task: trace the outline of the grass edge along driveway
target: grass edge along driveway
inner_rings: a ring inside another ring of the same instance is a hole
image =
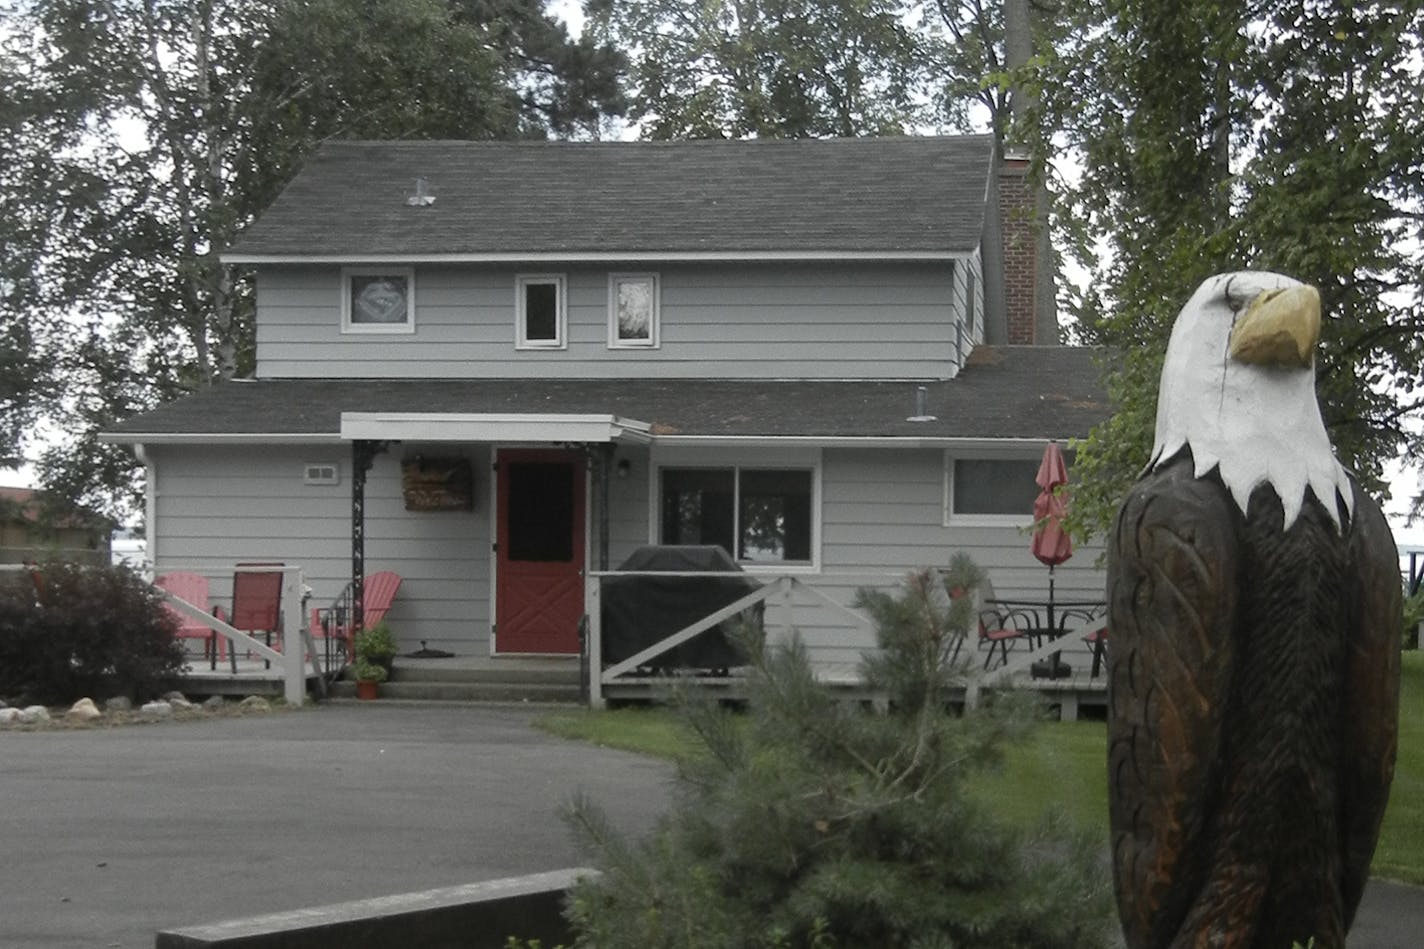
[[[1006,819],[1026,824],[1035,821],[1056,804],[1067,818],[1083,828],[1100,834],[1107,846],[1106,731],[1102,722],[1045,722],[1027,742],[1008,748],[1004,770],[977,779],[975,791]],[[1398,757],[1390,801],[1371,870],[1375,876],[1424,886],[1424,652],[1412,650],[1403,654]],[[538,721],[539,727],[555,735],[675,761],[694,752],[694,743],[673,711],[657,707],[551,713]]]

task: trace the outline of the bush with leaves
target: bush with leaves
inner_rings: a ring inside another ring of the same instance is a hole
[[[603,874],[576,887],[567,909],[580,946],[745,949],[752,947],[942,947],[1084,949],[1106,945],[1112,921],[1106,862],[1101,845],[1050,820],[1031,832],[1011,828],[990,815],[965,789],[974,773],[997,764],[1004,742],[1025,735],[1035,716],[1032,706],[1002,695],[986,707],[956,715],[951,708],[964,669],[950,659],[974,623],[972,597],[947,593],[972,590],[981,575],[967,557],[958,556],[944,573],[927,570],[910,574],[899,596],[862,590],[857,602],[877,623],[879,650],[864,660],[866,682],[889,700],[881,713],[839,700],[815,679],[804,648],[797,640],[775,649],[747,636],[752,673],[747,714],[740,717],[710,703],[687,703],[688,719],[705,752],[681,768],[676,802],[646,841],[631,843],[618,836],[588,801],[576,801],[568,815]]]
[[[142,700],[158,694],[165,680],[183,669],[184,651],[174,638],[177,622],[164,607],[161,595],[127,566],[87,566],[55,562],[28,570],[0,572],[0,695],[8,699],[59,704],[90,694],[123,695]]]

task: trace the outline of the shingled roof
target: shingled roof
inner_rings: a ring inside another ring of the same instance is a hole
[[[540,380],[536,379],[426,380],[283,379],[234,382],[218,385],[114,426],[106,434],[107,440],[129,442],[336,438],[343,412],[525,414],[610,414],[651,424],[654,436],[784,437],[925,439],[1060,438],[1083,436],[1110,411],[1090,349],[1066,347],[979,347],[957,379],[933,383],[889,382],[626,379]],[[931,421],[913,421],[917,385],[926,385]]]
[[[321,147],[271,206],[222,257],[229,262],[508,259],[659,256],[850,255],[949,257],[972,253],[982,237],[993,150],[992,137],[982,135],[815,140],[641,142],[453,141],[331,142]],[[432,202],[408,201],[417,191],[416,178]]]

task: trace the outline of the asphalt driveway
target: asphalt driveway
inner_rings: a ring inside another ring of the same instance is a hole
[[[671,768],[657,761],[552,738],[530,727],[536,711],[480,707],[427,709],[365,703],[251,717],[88,731],[0,732],[0,947],[152,947],[156,930],[400,892],[455,885],[587,863],[555,814],[576,790],[588,794],[625,831],[646,828],[667,802]],[[1349,944],[1352,949],[1403,949],[1417,945],[1424,928],[1424,889],[1375,882],[1369,888]]]
[[[550,737],[530,727],[534,711],[494,708],[405,708],[376,704],[319,708],[254,717],[83,731],[0,732],[0,947],[151,947],[159,929],[586,864],[555,812],[579,789],[603,806],[617,827],[645,828],[664,805],[671,769],[659,762]]]

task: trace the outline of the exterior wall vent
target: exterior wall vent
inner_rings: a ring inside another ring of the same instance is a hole
[[[340,483],[339,465],[331,463],[313,464],[304,465],[304,483],[308,485],[336,485]]]

